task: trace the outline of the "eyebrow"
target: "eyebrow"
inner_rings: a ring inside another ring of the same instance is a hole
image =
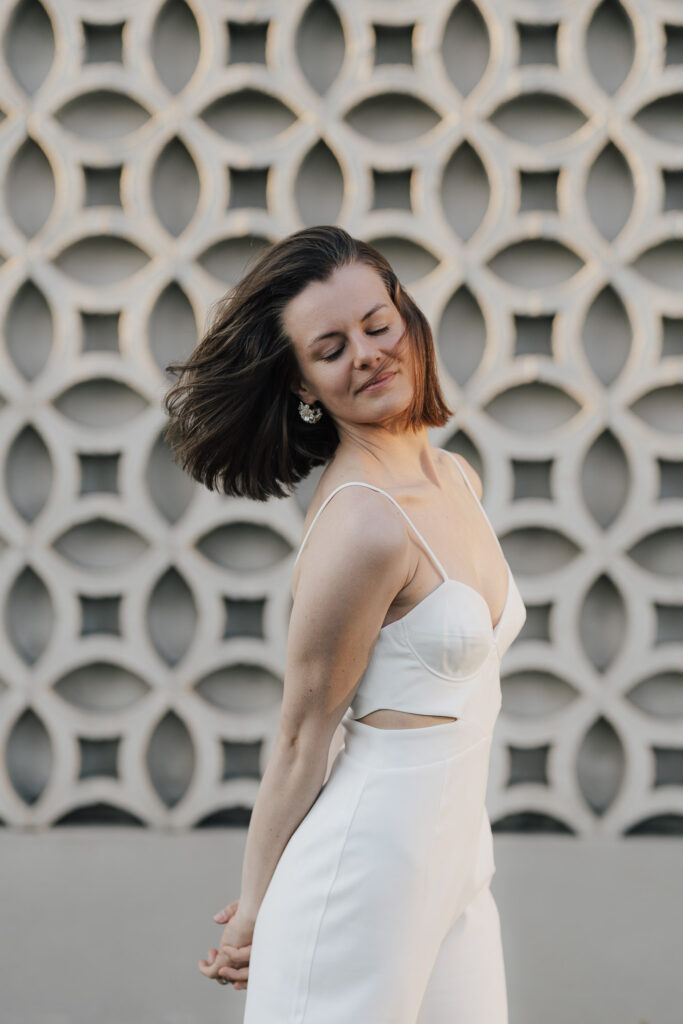
[[[338,335],[342,332],[336,330],[322,334],[313,339],[309,344],[309,348],[311,348],[319,342],[325,339]],[[362,322],[369,318],[376,311],[381,308],[388,307],[386,303],[381,302],[372,307],[361,319]]]

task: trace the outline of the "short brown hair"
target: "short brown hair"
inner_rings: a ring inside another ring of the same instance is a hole
[[[336,226],[321,225],[297,231],[266,248],[236,286],[215,304],[208,328],[186,362],[168,364],[166,371],[181,375],[164,397],[164,408],[171,418],[164,434],[174,452],[174,461],[211,491],[219,485],[225,494],[265,501],[271,496],[286,497],[297,482],[307,476],[315,465],[329,462],[340,441],[333,419],[326,413],[313,425],[302,421],[293,387],[300,371],[294,347],[285,331],[281,315],[285,305],[313,281],[326,281],[337,268],[359,261],[371,266],[382,278],[390,298],[405,322],[415,364],[414,396],[406,413],[406,429],[444,425],[452,414],[444,400],[438,380],[432,331],[425,316],[401,285],[389,263],[378,250]]]

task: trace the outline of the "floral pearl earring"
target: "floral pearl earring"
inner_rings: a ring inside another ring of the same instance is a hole
[[[314,408],[301,400],[300,399],[298,407],[299,413],[303,420],[309,423],[315,423],[322,417],[322,407]]]

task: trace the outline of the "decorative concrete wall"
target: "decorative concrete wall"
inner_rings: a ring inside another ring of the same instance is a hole
[[[621,835],[683,830],[683,9],[672,0],[549,1],[257,0],[23,0],[2,5],[0,83],[0,307],[4,344],[0,354],[1,518],[0,819],[11,828],[110,822],[178,829],[247,822],[279,717],[293,559],[317,473],[289,499],[263,504],[208,494],[179,472],[163,439],[167,364],[190,353],[210,306],[239,276],[258,248],[304,225],[336,221],[384,251],[433,324],[445,394],[456,416],[432,441],[463,453],[484,479],[484,500],[528,607],[527,623],[503,662],[503,708],[497,729],[487,806],[495,829]]]

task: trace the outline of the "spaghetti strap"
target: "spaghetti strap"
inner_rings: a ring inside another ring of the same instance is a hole
[[[295,565],[299,558],[306,542],[317,519],[331,498],[342,488],[353,485],[364,486],[383,494],[396,506],[420,540],[445,580],[448,580],[447,574],[428,543],[399,503],[386,491],[374,485],[361,481],[348,481],[339,485],[326,498],[316,513],[304,537],[295,559]]]
[[[457,466],[467,486],[473,495],[486,520],[499,548],[505,560],[504,553],[496,532],[482,503],[477,495],[467,474],[454,454],[446,449],[440,449],[447,453],[453,460]]]

